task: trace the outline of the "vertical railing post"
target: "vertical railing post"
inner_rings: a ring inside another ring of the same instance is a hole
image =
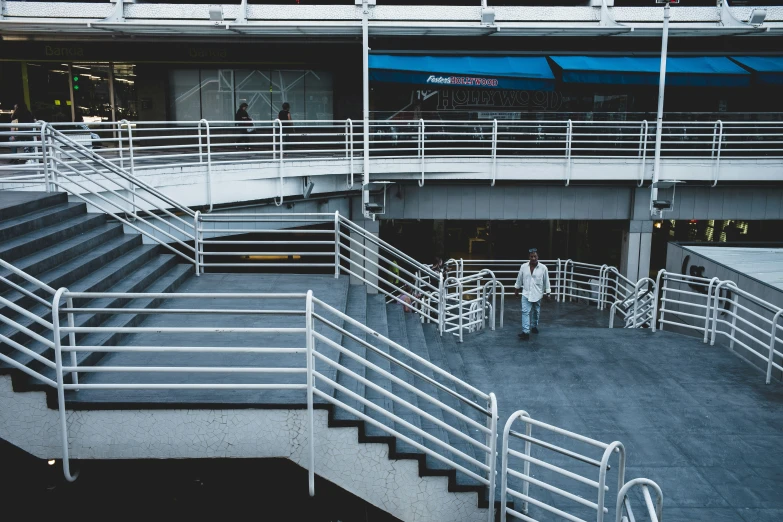
[[[715,290],[716,293],[715,298],[715,302],[712,311],[713,316],[711,330],[710,341],[710,345],[714,347],[717,335],[718,312],[720,308],[720,296],[721,290],[725,287],[730,292],[732,286],[736,287],[735,282],[728,280],[720,281]]]
[[[54,348],[57,389],[58,405],[62,446],[63,452],[63,470],[64,476],[67,481],[72,482],[77,478],[78,474],[72,475],[70,471],[70,463],[67,424],[65,405],[62,355],[61,336],[59,320],[59,304],[63,295],[68,290],[65,288],[61,288],[54,294],[52,305],[52,325]]]
[[[279,203],[276,196],[273,200],[276,206],[281,206],[284,198],[283,193],[283,183],[284,161],[284,145],[283,126],[280,119],[275,119],[273,123],[273,135],[275,127],[279,128],[279,155],[278,159],[279,161],[278,165],[279,183]]]
[[[488,513],[488,522],[494,522],[495,518],[494,508],[495,506],[495,495],[497,475],[496,469],[497,459],[497,442],[498,438],[497,427],[498,414],[497,401],[496,397],[494,393],[489,393],[488,407],[491,416],[488,422],[488,427],[491,432],[487,434],[488,440],[486,441],[489,448],[489,452],[486,463],[489,468],[489,478]],[[501,510],[503,506],[503,502],[501,502]]]
[[[135,160],[133,148],[133,140],[131,124],[126,120],[121,120],[120,124],[126,126],[128,133],[129,155],[130,168],[129,175],[130,173],[129,188],[129,199],[131,202],[131,213],[135,213]]]
[[[440,335],[442,336],[444,332],[445,326],[445,302],[446,298],[445,293],[445,287],[443,273],[442,271],[439,271],[439,279],[438,286],[439,290],[438,309],[438,319]]]
[[[717,306],[718,299],[717,295],[713,300],[713,295],[714,285],[719,285],[719,278],[713,277],[710,282],[708,288],[706,308],[704,331],[703,342],[707,344],[710,330],[710,319],[713,311],[711,306]]]
[[[648,139],[648,123],[646,119],[642,123],[640,132],[639,155],[641,159],[641,169],[640,178],[637,184],[638,188],[642,186],[644,182],[645,173],[646,165],[647,143]]]
[[[54,191],[56,191],[56,184],[51,182],[50,177],[52,174],[49,167],[49,161],[47,156],[53,154],[50,149],[47,154],[48,145],[46,141],[47,137],[47,132],[48,122],[42,122],[40,131],[41,139],[42,160],[44,172],[45,185],[45,189],[47,193]],[[20,149],[13,149],[18,151]]]
[[[307,409],[309,436],[309,450],[308,479],[309,493],[311,497],[315,494],[314,474],[315,465],[314,418],[313,395],[313,388],[315,387],[314,376],[314,367],[313,306],[313,294],[311,289],[306,293],[306,351],[307,391]]]
[[[666,270],[661,268],[656,278],[656,295],[654,297],[652,324],[652,331],[654,332],[658,329],[663,330],[663,321],[665,310],[665,303],[667,286],[668,280],[665,276]],[[660,302],[662,306],[660,309],[661,317],[660,327],[656,326],[658,325],[659,300],[657,294],[657,292],[660,288],[661,292],[661,297]],[[663,280],[663,285],[661,288],[661,280]]]
[[[419,187],[422,187],[424,184],[425,170],[425,123],[423,118],[419,120],[419,152],[420,162],[421,178],[418,183]]]
[[[783,308],[777,312],[773,318],[771,328],[771,336],[769,346],[769,352],[767,369],[766,374],[766,383],[768,386],[771,382],[772,370],[774,358],[775,350],[776,339],[777,329],[777,324],[780,318],[783,313]]]
[[[200,276],[201,272],[201,264],[202,260],[201,249],[203,248],[203,244],[200,235],[200,217],[201,219],[200,211],[196,210],[194,217],[194,243],[195,251],[194,256],[195,268],[195,272],[196,276]]]
[[[349,161],[349,174],[347,182],[347,189],[352,189],[354,182],[354,155],[353,124],[351,118],[347,119],[345,124],[346,144],[346,157]]]
[[[340,250],[339,219],[339,211],[335,211],[334,220],[335,249],[335,257],[334,255],[335,269],[334,276],[336,279],[339,278],[340,268],[340,260],[339,256]]]
[[[738,303],[739,295],[735,292],[732,299],[732,304],[733,310],[731,328],[731,337],[729,345],[730,349],[733,350],[735,343],[736,327]]]
[[[121,122],[116,122],[117,128],[117,139],[119,163],[120,169],[124,169],[123,139],[122,134],[122,126]]]
[[[498,124],[497,119],[493,119],[492,134],[492,158],[491,173],[492,175],[491,186],[495,186],[496,181],[497,169],[497,152],[498,130]]]
[[[566,145],[565,149],[566,157],[566,179],[565,186],[569,186],[570,183],[571,171],[572,137],[573,133],[573,123],[571,119],[567,120]]]
[[[560,278],[561,262],[559,257],[556,261],[557,273],[556,271],[555,286],[556,302],[560,302]]]
[[[463,320],[464,310],[463,312],[464,302],[463,295],[464,289],[462,280],[460,279],[457,286],[459,295],[458,298],[458,315],[459,337],[459,342],[462,343],[463,341]]]
[[[624,484],[625,462],[625,452],[623,444],[619,441],[615,441],[608,446],[605,450],[602,458],[599,470],[597,510],[597,522],[604,522],[604,511],[606,488],[605,488],[607,472],[609,468],[609,459],[614,452],[619,452],[618,473],[618,492]]]
[[[75,332],[71,331],[68,333],[69,345],[72,349],[70,353],[71,366],[75,368],[78,366],[77,361],[77,354],[75,350],[76,346],[76,336]],[[75,328],[74,314],[72,310],[74,307],[72,298],[68,297],[66,303],[69,310],[67,316],[68,328]],[[79,385],[78,374],[77,370],[72,370],[71,375],[73,384]]]
[[[201,124],[203,123],[205,127],[206,133],[207,163],[206,177],[207,181],[207,199],[209,207],[208,212],[212,212],[213,208],[212,170],[211,145],[211,135],[209,122],[205,119],[199,121],[199,147],[201,148]],[[201,149],[200,151],[200,162],[202,162],[201,156]]]
[[[714,178],[711,186],[714,187],[717,185],[719,178],[721,154],[722,146],[723,124],[722,120],[717,120],[714,129],[712,152],[711,156],[715,159],[714,172]],[[716,149],[716,138],[717,140],[717,152]]]

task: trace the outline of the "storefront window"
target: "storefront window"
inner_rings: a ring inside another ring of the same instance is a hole
[[[200,73],[201,85],[201,118],[216,121],[229,121],[234,119],[235,110],[233,106],[234,90],[234,71],[229,69],[205,70],[202,69]]]
[[[196,70],[175,70],[170,72],[170,96],[172,111],[172,116],[174,120],[183,121],[196,121],[201,119],[201,103],[200,80],[200,73],[197,68]]]
[[[171,112],[173,119],[180,121],[205,119],[214,120],[232,120],[236,111],[241,103],[248,103],[251,119],[259,121],[269,121],[276,118],[284,102],[290,103],[293,120],[324,120],[333,118],[333,78],[331,72],[304,70],[275,70],[243,69],[234,70],[216,69],[172,70],[169,75]]]
[[[235,93],[234,110],[236,111],[241,103],[248,103],[248,113],[253,120],[268,121],[272,118],[271,95],[271,83],[269,70],[235,70],[235,76],[236,80],[235,85]]]
[[[69,89],[69,69],[68,64],[51,64],[47,63],[41,64],[27,63],[31,110],[36,119],[54,122],[71,122],[71,99]]]
[[[114,64],[114,96],[115,116],[117,120],[138,120],[138,114],[135,66],[130,64]]]
[[[113,116],[110,86],[110,68],[108,64],[72,64],[73,95],[75,106],[75,121],[83,121],[87,123],[106,121],[113,121]]]

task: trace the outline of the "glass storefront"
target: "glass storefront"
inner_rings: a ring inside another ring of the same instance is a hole
[[[333,120],[333,77],[331,72],[308,70],[224,69],[188,69],[171,71],[169,75],[169,92],[171,120],[192,121],[204,118],[211,120],[232,120],[240,104],[247,103],[249,116],[254,120],[267,121],[275,119],[284,102],[290,103],[293,120]]]

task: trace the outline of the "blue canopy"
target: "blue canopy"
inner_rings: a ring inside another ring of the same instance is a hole
[[[545,57],[446,56],[396,55],[372,54],[369,58],[370,77],[371,81],[429,85],[435,87],[466,87],[488,89],[528,90],[554,90],[554,76]]]
[[[778,85],[783,84],[783,57],[775,57],[741,56],[739,57],[731,57],[731,59],[753,72],[754,82],[762,84],[773,84]]]
[[[634,85],[657,85],[659,81],[660,57],[608,57],[572,56],[553,56],[549,57],[562,72],[562,82],[569,83],[613,84]],[[667,61],[666,86],[679,86],[740,87],[749,85],[751,77],[750,73],[726,57],[669,57]]]

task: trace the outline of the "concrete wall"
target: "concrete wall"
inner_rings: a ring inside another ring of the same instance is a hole
[[[783,307],[783,293],[778,289],[696,253],[677,243],[668,243],[666,271],[682,274],[684,269],[686,274],[690,274],[691,267],[704,267],[703,277],[734,281],[739,288],[776,306]],[[754,353],[736,343],[732,351],[766,372],[768,351],[769,336],[753,329],[754,328],[738,320],[737,324],[745,331],[752,335],[752,339],[746,336],[738,336]],[[739,305],[744,306],[767,319],[771,320],[774,314],[766,309],[740,296]],[[770,331],[771,325],[746,311],[739,314],[742,319],[766,332]],[[706,296],[690,296],[678,294],[669,296],[690,303],[706,304]],[[704,316],[704,310],[689,306],[674,306],[667,304],[667,308]],[[704,327],[705,319],[700,318],[678,317],[683,323]],[[702,334],[690,329],[667,326],[663,328],[702,337]],[[730,346],[727,336],[718,334],[716,338],[716,345]],[[731,326],[718,323],[717,330],[723,332],[730,332]],[[731,316],[725,313],[719,313],[719,319],[731,321]],[[773,370],[773,378],[779,379],[783,378],[780,371]],[[691,292],[697,291],[685,285],[676,285],[675,288],[682,288]],[[783,351],[783,346],[779,341],[776,346],[777,351]],[[783,364],[782,359],[776,358],[777,364]],[[728,295],[722,291],[723,297]]]
[[[307,410],[270,410],[258,409],[188,410],[168,409],[164,410],[134,410],[68,411],[67,419],[70,450],[72,459],[274,458],[287,458],[303,467],[309,466]],[[328,428],[326,410],[315,410],[315,468],[317,474],[402,520],[418,522],[455,521],[486,521],[488,510],[477,508],[477,495],[473,493],[448,493],[446,477],[419,477],[417,461],[410,460],[390,460],[387,444],[359,444],[356,428]],[[41,459],[62,459],[58,411],[47,408],[42,392],[17,393],[12,390],[10,377],[4,376],[0,378],[0,437]],[[308,487],[303,483],[294,487]]]

